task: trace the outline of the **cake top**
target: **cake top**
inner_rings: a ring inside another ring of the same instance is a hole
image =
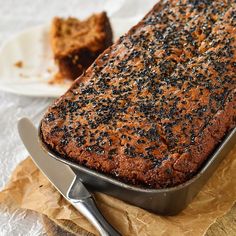
[[[92,51],[96,52],[96,51],[100,50],[101,44],[106,36],[104,31],[106,23],[108,19],[105,12],[101,12],[103,13],[94,14],[85,20],[82,21],[72,17],[65,19],[57,17],[53,18],[51,33],[52,43],[52,47],[54,52],[56,56],[60,56],[67,55],[73,52],[79,48],[87,47]]]
[[[70,90],[53,104],[49,109],[42,122],[42,129],[44,140],[61,154],[79,161],[82,156],[94,155],[92,167],[105,171],[109,171],[115,175],[132,176],[133,180],[145,175],[145,181],[157,186],[156,179],[165,179],[162,184],[169,185],[167,177],[180,175],[184,172],[192,172],[197,164],[189,158],[188,163],[181,166],[176,164],[181,155],[189,155],[190,147],[196,144],[197,140],[205,128],[210,125],[215,115],[224,108],[225,103],[230,100],[235,87],[235,47],[236,39],[235,4],[227,3],[220,1],[169,1],[161,5],[157,5],[152,12],[145,17],[143,21],[133,28],[108,50],[104,52],[86,72],[83,76],[76,80]],[[82,164],[87,164],[88,158]],[[102,165],[101,159],[106,164]]]

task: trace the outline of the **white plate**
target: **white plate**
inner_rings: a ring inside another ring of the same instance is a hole
[[[49,25],[44,25],[32,28],[20,33],[7,42],[0,50],[0,90],[14,93],[24,95],[42,97],[58,97],[64,93],[69,87],[71,83],[70,81],[63,84],[50,84],[49,82],[53,77],[57,70],[57,68],[54,62],[49,42]],[[114,38],[116,39],[125,32],[141,18],[139,16],[134,18],[122,19],[116,18],[111,20],[112,28],[113,26]],[[24,66],[20,67],[15,65],[18,62],[22,62]]]

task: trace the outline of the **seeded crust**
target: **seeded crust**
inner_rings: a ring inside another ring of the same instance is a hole
[[[75,79],[92,64],[99,54],[101,53],[112,44],[112,31],[110,23],[108,18],[105,12],[101,12],[103,13],[94,14],[87,19],[83,21],[77,19],[72,17],[65,19],[57,17],[54,18],[51,27],[51,44],[54,55],[55,60],[59,67],[60,74],[64,77],[70,79]]]
[[[236,9],[234,1],[173,1],[159,3],[135,26],[112,46],[99,56],[93,65],[79,78],[75,81],[70,89],[50,106],[42,121],[41,129],[44,141],[52,149],[65,158],[71,159],[77,163],[128,183],[149,188],[162,188],[175,186],[188,180],[197,172],[204,162],[229,131],[236,125],[236,40]]]

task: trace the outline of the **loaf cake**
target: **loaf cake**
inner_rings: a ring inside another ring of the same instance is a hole
[[[103,13],[94,14],[87,19],[83,21],[77,19],[72,17],[66,19],[55,17],[52,23],[51,28],[51,32],[50,36],[51,40],[51,45],[54,55],[55,61],[59,67],[59,74],[65,78],[72,79],[76,79],[80,75],[91,65],[98,56],[101,53],[108,47],[112,44],[112,31],[110,23],[108,18],[105,12],[101,12]]]
[[[175,186],[188,180],[199,170],[205,161],[230,130],[235,127],[236,123],[236,10],[235,1],[224,1],[172,0],[170,1],[161,1],[135,26],[112,46],[101,54],[87,71],[76,80],[68,91],[50,106],[41,123],[41,131],[43,140],[48,147],[62,157],[73,161],[81,165],[133,185],[148,188],[163,188]]]

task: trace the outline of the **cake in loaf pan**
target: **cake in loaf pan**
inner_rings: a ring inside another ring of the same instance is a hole
[[[173,0],[169,1],[161,1],[135,26],[108,49],[101,54],[87,71],[76,80],[68,91],[51,105],[44,116],[41,125],[41,131],[43,140],[48,147],[64,158],[72,160],[78,164],[108,175],[127,183],[148,188],[163,188],[175,186],[189,180],[199,169],[228,132],[236,125],[236,29],[236,6],[235,1],[222,1]]]

